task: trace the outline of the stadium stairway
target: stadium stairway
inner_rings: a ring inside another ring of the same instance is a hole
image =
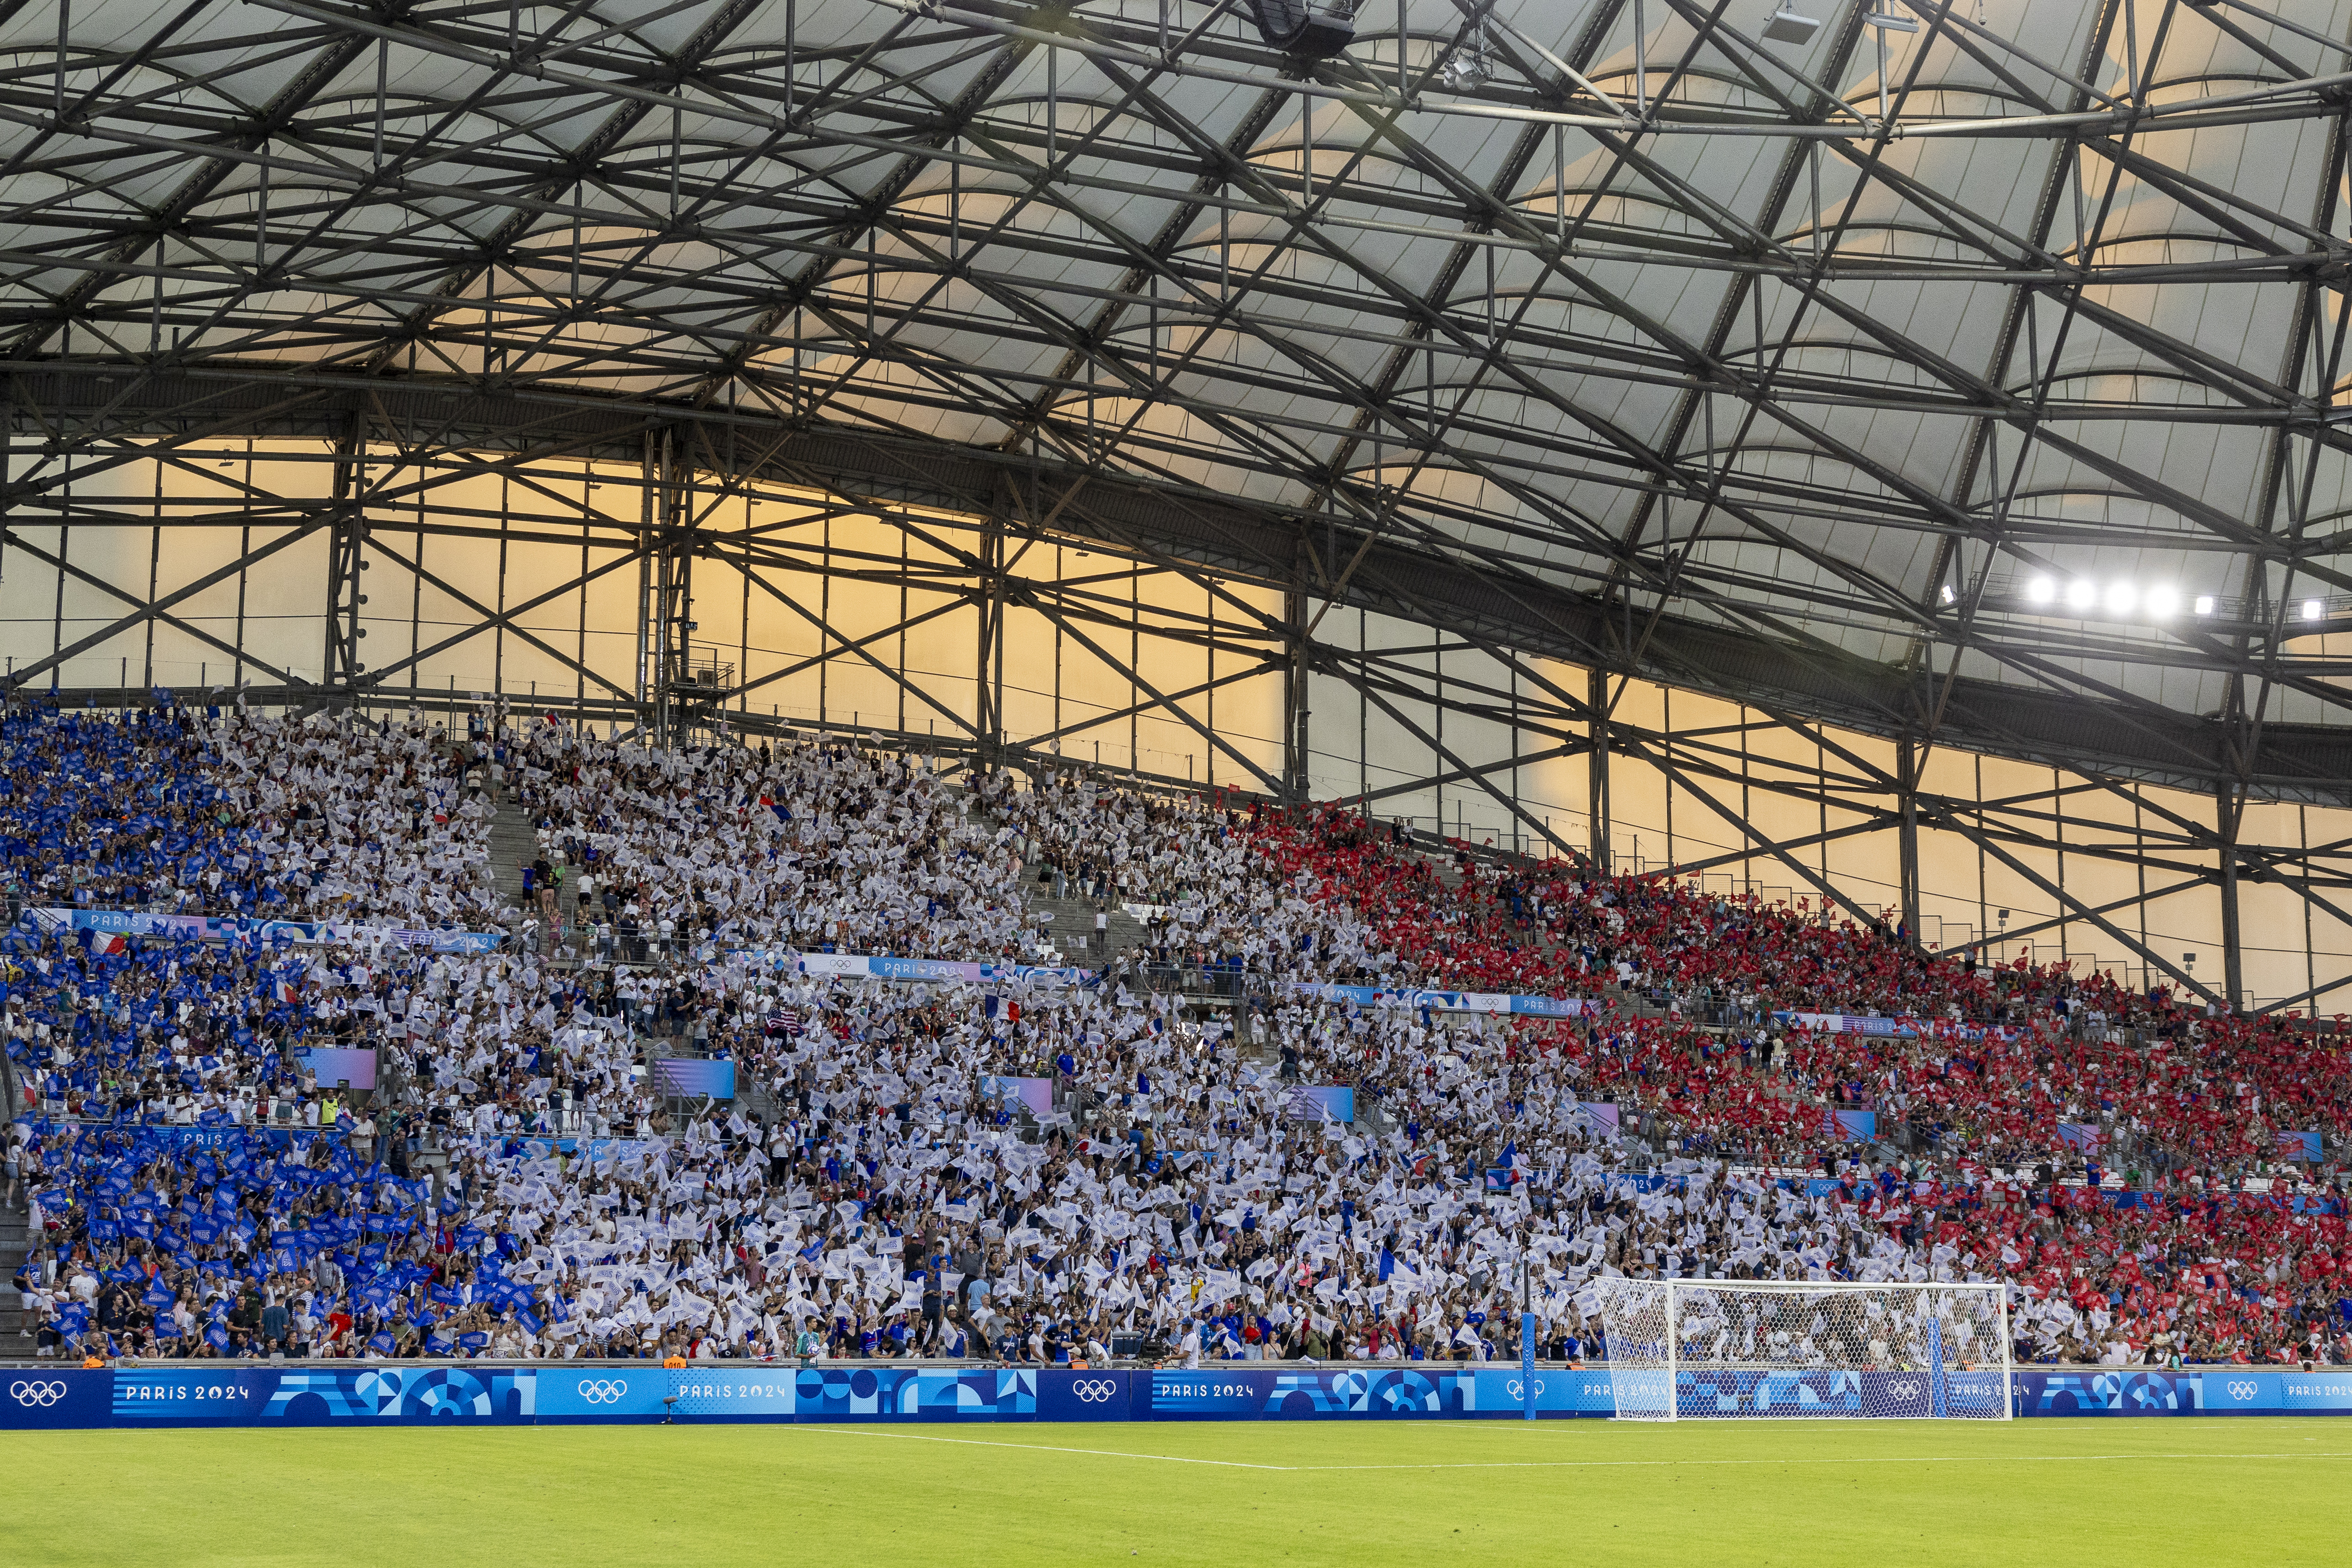
[[[7,1287],[30,1247],[27,1225],[29,1212],[26,1205],[0,1203],[0,1287]],[[0,1334],[0,1343],[7,1342],[8,1336],[14,1334],[16,1326],[12,1324],[5,1334]],[[10,1289],[8,1305],[14,1306],[14,1291]]]
[[[1055,899],[1045,895],[1046,884],[1037,884],[1024,896],[1024,905],[1031,912],[1050,911],[1055,918],[1045,931],[1056,948],[1073,963],[1087,968],[1098,968],[1112,956],[1143,943],[1148,936],[1143,924],[1117,905],[1112,906],[1108,928],[1108,952],[1098,951],[1093,944],[1095,907],[1079,898]],[[1075,944],[1066,939],[1082,938],[1082,944]]]
[[[509,800],[499,802],[489,824],[489,858],[501,907],[526,908],[522,868],[539,856],[537,832],[526,808]]]

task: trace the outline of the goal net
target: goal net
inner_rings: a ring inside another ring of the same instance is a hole
[[[2002,1420],[2012,1415],[2005,1303],[2000,1284],[1820,1283],[1608,1278],[1595,1280],[1616,1415],[1622,1419],[1899,1417]]]

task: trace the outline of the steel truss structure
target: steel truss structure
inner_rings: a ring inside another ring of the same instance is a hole
[[[805,668],[858,668],[898,694],[887,729],[982,759],[1024,760],[1146,711],[1189,730],[1221,781],[1279,798],[1467,796],[1532,841],[1618,860],[1610,802],[1634,766],[1720,825],[1728,852],[1673,856],[1678,872],[1769,866],[1828,906],[1879,913],[1827,864],[1832,842],[1891,838],[1902,914],[1923,918],[1922,836],[1957,840],[2189,992],[2243,1001],[2242,886],[2352,926],[2352,839],[2248,834],[2264,805],[2352,806],[2352,739],[2336,639],[2352,620],[2342,385],[2352,0],[1410,0],[1317,5],[1316,49],[1272,0],[575,0],[558,5],[197,0],[173,10],[1,0],[0,570],[55,579],[51,636],[11,632],[10,683],[112,701],[160,630],[212,652],[262,700],[331,706],[454,700],[421,673],[441,650],[488,636],[572,673],[568,710],[664,734],[718,721],[759,730],[758,690]],[[1006,625],[1024,616],[1129,683],[1131,707],[1039,727],[1007,721]],[[262,657],[246,629],[246,584],[322,548],[316,670]],[[694,639],[694,597],[718,591],[804,623],[816,649],[785,671]],[[2147,906],[2188,889],[2216,900],[2224,973],[2199,978],[2147,937]],[[388,658],[362,640],[401,621],[364,590],[385,566],[465,612]],[[1587,827],[1572,834],[1520,797],[1521,768],[1583,759]],[[1279,757],[1241,744],[1213,716],[1218,691],[1279,683]],[[1738,722],[1679,731],[1623,710],[1635,682],[1733,703]],[[1955,754],[2031,762],[2051,784],[1990,798],[1941,783]],[[589,655],[590,591],[635,577],[626,660]],[[953,680],[905,667],[908,633],[958,616],[973,636]],[[75,539],[147,529],[146,584],[75,562]],[[825,584],[898,591],[895,624],[836,636]],[[509,546],[578,548],[578,574],[508,597]],[[165,581],[164,536],[228,527],[238,549]],[[495,585],[435,567],[428,541],[498,541]],[[1373,719],[1427,763],[1374,788],[1366,754]],[[882,524],[900,547],[837,552],[807,527],[830,517]],[[1359,725],[1353,791],[1316,763],[1348,708]],[[258,486],[233,467],[261,442],[317,482]],[[2131,868],[2127,898],[2071,886],[2068,859]],[[1759,827],[1759,795],[1818,805],[1815,832]],[[1205,655],[1205,680],[1157,677],[1145,640]],[[526,617],[571,595],[582,607],[570,646]],[[121,658],[116,689],[62,677],[93,650]],[[66,587],[118,607],[66,635]],[[187,608],[233,580],[231,629]],[[2307,958],[2306,1005],[2352,979]],[[1372,644],[1370,616],[1422,639]],[[1072,574],[1067,546],[1117,564]]]

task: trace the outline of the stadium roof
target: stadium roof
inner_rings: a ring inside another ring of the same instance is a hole
[[[2335,791],[2352,772],[2352,717],[2329,633],[2352,622],[2341,420],[2352,0],[1370,0],[1349,41],[1312,26],[1328,1],[582,0],[563,5],[0,0],[6,75],[0,297],[12,401],[81,437],[160,428],[304,431],[361,408],[429,443],[706,421],[779,473],[956,501],[1009,479],[1057,528],[1276,578],[1305,568],[1308,590],[1572,658],[1862,725],[2215,784]],[[9,488],[27,500],[52,481],[37,464]]]

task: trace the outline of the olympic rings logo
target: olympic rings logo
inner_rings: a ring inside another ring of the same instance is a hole
[[[61,1382],[19,1382],[11,1385],[11,1394],[20,1405],[37,1407],[45,1407],[61,1401],[68,1393],[67,1385]]]
[[[1508,1381],[1507,1385],[1509,1396],[1514,1399],[1524,1399],[1524,1385],[1521,1380],[1515,1378]],[[1535,1381],[1534,1387],[1537,1394],[1540,1397],[1546,1387],[1545,1382],[1539,1378]]]
[[[602,1380],[583,1380],[578,1384],[578,1394],[584,1402],[591,1405],[610,1405],[619,1403],[628,1393],[626,1382]]]
[[[1891,1398],[1906,1400],[1916,1398],[1920,1391],[1918,1384],[1915,1381],[1904,1381],[1888,1384],[1887,1388],[1888,1394]]]
[[[1105,1403],[1115,1397],[1119,1390],[1116,1380],[1078,1379],[1072,1384],[1072,1394],[1081,1403]]]
[[[2232,1382],[2228,1384],[2228,1391],[2232,1398],[2241,1401],[2252,1401],[2258,1394],[2258,1385],[2249,1382]]]

